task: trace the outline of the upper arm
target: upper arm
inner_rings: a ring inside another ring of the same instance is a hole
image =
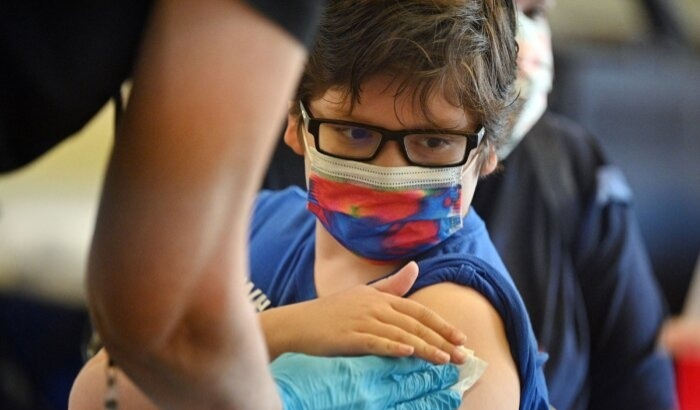
[[[421,289],[410,297],[428,307],[465,333],[469,339],[464,346],[475,351],[476,356],[488,362],[488,367],[479,381],[464,394],[461,409],[479,409],[486,408],[495,410],[518,409],[520,400],[520,384],[517,367],[512,356],[502,320],[497,312],[484,296],[472,289],[452,283],[446,282]]]
[[[266,366],[263,340],[243,288],[247,262],[247,236],[250,208],[302,66],[305,54],[304,47],[279,27],[241,1],[221,0],[156,1],[140,50],[131,96],[118,130],[103,189],[88,268],[88,284],[91,312],[102,339],[123,370],[160,405],[173,408],[222,404],[247,408],[277,401]]]
[[[194,314],[223,315],[226,310],[209,302],[221,299],[210,293],[237,288],[230,297],[244,299],[242,287],[247,257],[245,247],[250,206],[258,189],[268,157],[283,119],[285,108],[301,70],[305,53],[302,45],[242,2],[226,0],[156,1],[135,69],[132,93],[117,135],[109,165],[96,226],[88,274],[91,302],[100,332],[107,342],[130,337],[144,348],[162,340],[159,333],[171,331],[179,320]],[[124,306],[140,306],[139,315],[123,314]]]

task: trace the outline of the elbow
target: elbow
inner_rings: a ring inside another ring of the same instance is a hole
[[[87,294],[91,317],[94,326],[108,350],[116,357],[126,354],[132,357],[136,355],[144,356],[156,350],[165,342],[176,325],[178,312],[166,303],[167,300],[155,298],[148,294],[148,290],[155,291],[144,281],[132,281],[127,275],[91,262],[87,276]],[[144,271],[141,275],[147,277]]]

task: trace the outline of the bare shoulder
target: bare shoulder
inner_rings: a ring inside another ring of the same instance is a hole
[[[474,289],[452,283],[446,282],[427,287],[416,292],[410,298],[423,304],[434,311],[466,334],[468,338],[465,347],[474,350],[476,356],[488,362],[488,367],[479,382],[465,393],[461,409],[472,409],[487,408],[495,410],[518,409],[520,398],[520,384],[517,367],[512,356],[501,317],[486,298]]]

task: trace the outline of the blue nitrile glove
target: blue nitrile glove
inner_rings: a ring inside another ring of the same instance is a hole
[[[455,365],[434,365],[418,358],[388,358],[376,356],[344,357],[319,357],[287,352],[271,363],[271,371],[283,401],[285,410],[353,410],[357,409],[380,410],[453,410],[458,408],[461,403],[461,396],[448,388],[458,381],[458,371]]]

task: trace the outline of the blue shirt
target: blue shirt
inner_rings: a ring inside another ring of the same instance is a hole
[[[542,368],[545,355],[539,352],[525,307],[490,239],[482,221],[475,211],[471,210],[464,219],[464,227],[443,242],[416,257],[421,272],[409,294],[434,284],[445,282],[452,282],[475,289],[488,299],[503,320],[512,354],[519,371],[521,387],[521,400],[520,409],[548,410],[547,395]],[[262,191],[257,201],[251,226],[250,250],[250,263],[251,281],[258,298],[264,297],[273,307],[315,299],[317,295],[314,283],[315,234],[316,218],[306,210],[306,193],[295,187],[278,192]]]

